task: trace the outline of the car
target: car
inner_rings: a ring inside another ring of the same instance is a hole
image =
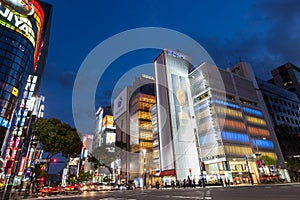
[[[98,183],[96,189],[98,191],[108,191],[113,190],[113,188],[111,184],[103,183]]]
[[[118,184],[114,184],[112,187],[112,190],[119,190],[119,185]]]
[[[64,191],[67,192],[73,193],[78,192],[82,192],[82,190],[83,186],[80,184],[71,184],[73,185],[69,185],[65,186]]]
[[[43,194],[42,195],[48,194],[46,195],[52,195],[61,193],[62,189],[63,188],[59,186],[56,186],[52,187],[44,187],[39,191]]]

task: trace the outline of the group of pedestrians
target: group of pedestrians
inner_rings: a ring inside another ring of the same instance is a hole
[[[175,181],[173,180],[172,179],[171,184],[167,182],[163,183],[164,182],[156,182],[156,187],[157,189],[166,187],[177,188],[196,188],[196,186],[201,188],[201,187],[205,188],[207,184],[207,181],[205,176],[201,176],[198,180],[194,177],[192,180],[189,175],[187,178],[188,179],[179,180]],[[220,185],[223,187],[230,187],[230,179],[227,177],[220,177],[220,179],[216,180],[215,185]]]
[[[230,185],[230,179],[226,177],[225,177],[223,180],[221,176],[220,178],[220,183],[222,186],[223,188],[224,186],[229,187]]]

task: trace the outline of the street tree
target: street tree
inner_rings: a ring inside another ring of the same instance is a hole
[[[267,155],[263,155],[259,158],[264,161],[266,166],[276,165],[276,159],[273,158]]]
[[[67,158],[67,163],[70,157],[76,156],[81,153],[82,143],[79,132],[66,123],[62,123],[60,120],[55,118],[45,119],[40,118],[32,124],[32,132],[42,144],[44,152],[48,152],[47,159],[52,159],[52,157],[61,152],[63,156]]]

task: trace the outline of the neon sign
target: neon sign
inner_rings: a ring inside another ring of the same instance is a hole
[[[28,38],[31,43],[35,46],[35,35],[33,29],[32,24],[30,21],[26,16],[22,15],[17,12],[12,10],[8,7],[5,6],[0,3],[0,24],[1,24],[13,30],[15,30],[23,35],[27,38]]]
[[[3,2],[7,4],[13,8],[18,12],[21,14],[26,15],[32,15],[34,12],[34,7],[31,1],[32,0],[2,0]]]

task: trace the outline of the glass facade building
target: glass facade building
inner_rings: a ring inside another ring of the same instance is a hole
[[[34,72],[34,55],[38,28],[37,17],[31,16],[24,16],[15,11],[11,6],[0,3],[0,62],[1,66],[0,71],[0,107],[1,111],[0,118],[1,119],[0,126],[0,145],[2,146],[8,129],[10,128],[15,110],[23,90],[29,73]],[[14,22],[19,19],[21,22],[22,26],[18,26]],[[14,19],[9,20],[10,14]]]
[[[2,168],[5,174],[12,174],[12,178],[16,175],[23,175],[24,169],[28,164],[24,164],[31,151],[30,142],[32,138],[30,134],[30,126],[33,121],[40,116],[38,113],[39,108],[43,108],[38,92],[48,53],[48,49],[52,14],[52,6],[46,3],[37,0],[33,0],[23,7],[17,7],[13,1],[1,1],[0,6],[0,105],[1,114],[0,117],[0,133],[1,155],[4,159]]]
[[[153,136],[152,129],[151,114],[150,110],[152,106],[156,103],[154,92],[154,83],[153,78],[142,74],[142,75],[133,82],[130,92],[129,105],[130,129],[130,175],[131,179],[135,180],[137,187],[142,187],[151,183],[153,172],[153,168],[150,164],[153,158],[152,156],[153,152]]]
[[[188,74],[191,68],[190,57],[179,52],[167,49],[164,49],[162,53],[154,60],[155,87],[157,106],[157,121],[159,140],[159,155],[161,172],[160,173],[163,183],[171,185],[172,181],[188,179],[200,175],[200,165],[198,155],[197,144],[195,138],[197,134],[197,130],[190,84]]]
[[[299,167],[291,167],[291,163],[300,163],[300,126],[299,128],[300,122],[300,103],[296,94],[268,82],[258,79],[257,80],[258,83],[268,110],[270,114],[278,141],[280,145],[284,158],[287,162],[287,168],[289,171],[290,176],[292,180],[299,180],[300,176],[299,171]]]
[[[226,71],[205,63],[203,63],[190,73],[190,78],[194,103],[195,115],[199,131],[198,138],[200,149],[200,159],[204,162],[206,172],[208,175],[208,182],[214,182],[216,177],[224,176],[234,183],[250,182],[252,180],[259,183],[259,179],[270,172],[262,166],[259,159],[255,155],[265,155],[277,160],[282,161],[279,147],[276,147],[277,141],[271,134],[270,125],[268,121],[268,113],[264,113],[264,106],[256,90],[256,83],[252,81],[251,68],[245,64],[241,64]],[[279,149],[279,156],[277,153]]]

